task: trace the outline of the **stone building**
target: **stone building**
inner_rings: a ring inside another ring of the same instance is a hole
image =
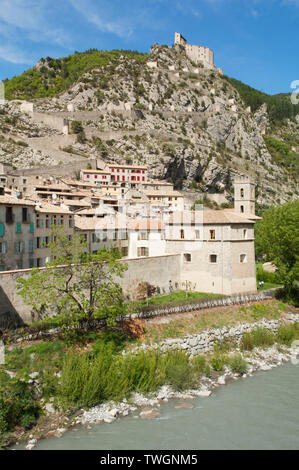
[[[20,199],[5,195],[0,195],[0,271],[28,268],[32,267],[32,261],[34,246],[35,216],[35,203],[31,201]]]
[[[190,60],[197,64],[202,63],[205,67],[210,68],[214,68],[214,54],[212,50],[207,47],[195,45],[188,44],[186,39],[179,33],[175,32],[175,40],[174,44],[180,45],[184,47],[186,51],[186,55],[190,58]]]

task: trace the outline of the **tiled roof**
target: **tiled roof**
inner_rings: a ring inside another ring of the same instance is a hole
[[[118,168],[137,169],[147,169],[147,166],[141,165],[132,165],[116,164],[109,164],[108,167],[111,168]]]
[[[35,210],[37,211],[35,212],[46,213],[54,213],[61,214],[59,213],[66,214],[72,214],[72,212],[66,209],[61,207],[61,206],[48,203],[43,203],[40,205],[36,205]]]
[[[22,205],[33,206],[35,205],[35,202],[28,200],[24,199],[20,199],[12,196],[6,195],[0,195],[0,204]]]
[[[104,171],[106,170],[101,170],[85,169],[81,169],[81,172],[86,173],[104,174],[106,174],[106,175],[111,173],[111,171],[110,170]]]
[[[241,215],[231,211],[219,210],[220,211],[206,210],[201,211],[177,211],[170,215],[169,220],[170,223],[179,224],[187,223],[206,224],[240,224],[245,223],[252,224],[253,221]]]

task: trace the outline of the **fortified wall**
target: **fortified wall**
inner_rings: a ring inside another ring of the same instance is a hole
[[[147,281],[155,286],[159,286],[162,292],[168,292],[169,286],[169,280],[171,280],[174,288],[180,286],[181,262],[181,254],[169,255],[146,258],[140,258],[124,260],[128,266],[128,270],[124,273],[124,277],[119,280],[125,293],[130,293],[141,281]],[[24,322],[32,322],[31,307],[24,303],[22,297],[18,294],[17,283],[17,279],[29,277],[31,270],[26,268],[26,270],[10,271],[0,273],[0,329],[20,325]]]

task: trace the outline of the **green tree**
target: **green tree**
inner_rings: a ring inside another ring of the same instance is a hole
[[[26,303],[32,306],[34,312],[41,318],[58,314],[62,325],[86,324],[89,329],[95,319],[105,319],[108,325],[114,324],[116,317],[123,315],[125,311],[122,289],[116,278],[123,277],[123,272],[127,269],[126,265],[118,261],[120,255],[117,249],[107,250],[103,249],[94,254],[87,253],[86,243],[83,237],[77,234],[71,238],[59,226],[52,230],[52,241],[49,245],[54,260],[47,264],[46,269],[41,270],[33,268],[29,278],[22,278],[18,280],[21,295]]]
[[[263,215],[263,219],[256,224],[256,250],[257,258],[267,261],[271,261],[277,266],[279,275],[285,286],[287,295],[289,295],[292,287],[299,279],[299,199],[277,207],[273,207],[267,210]]]
[[[76,134],[80,134],[84,132],[83,126],[81,121],[73,120],[71,123],[71,128],[72,132]]]

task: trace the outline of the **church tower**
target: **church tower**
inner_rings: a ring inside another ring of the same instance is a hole
[[[234,183],[234,206],[235,212],[239,214],[250,215],[255,215],[255,185],[249,178],[244,176],[244,177],[235,178]]]

